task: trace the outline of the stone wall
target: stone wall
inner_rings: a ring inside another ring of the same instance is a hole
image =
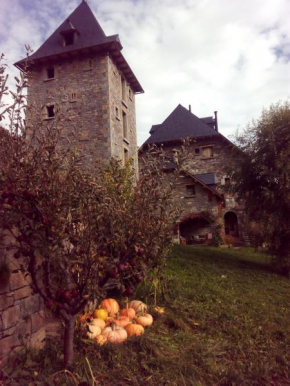
[[[46,335],[45,322],[45,315],[42,300],[39,295],[33,295],[30,286],[31,282],[29,274],[21,271],[21,266],[23,262],[22,258],[16,260],[13,256],[14,250],[7,251],[1,245],[0,254],[0,264],[5,261],[8,265],[11,273],[9,282],[5,287],[1,286],[0,291],[0,363],[6,361],[9,355],[14,351],[24,346],[40,348],[43,344],[43,341]],[[5,242],[9,246],[9,238],[6,237]]]
[[[138,169],[135,106],[135,95],[128,81],[109,55],[104,53],[78,56],[72,59],[60,59],[56,62],[51,62],[35,65],[31,70],[28,92],[28,101],[29,111],[27,115],[27,121],[29,125],[45,126],[54,124],[63,129],[64,136],[77,141],[81,149],[85,165],[92,169],[98,160],[106,160],[113,156],[124,160],[124,152],[128,150],[127,157],[134,159],[134,166],[137,171]],[[47,117],[47,106],[54,106],[55,117],[51,118]],[[47,70],[52,67],[54,71],[54,77],[47,80]],[[127,133],[125,137],[123,130],[123,113],[126,117]]]
[[[32,67],[28,96],[28,104],[30,112],[27,116],[27,124],[47,125],[55,123],[63,129],[64,135],[71,139],[75,138],[79,143],[84,159],[84,164],[91,168],[98,159],[108,159],[111,155],[111,145],[109,112],[108,56],[100,54],[88,55],[77,56],[73,59],[62,59],[55,62],[50,62]],[[46,109],[47,105],[54,105],[55,118],[48,118]],[[54,78],[47,79],[47,70],[50,66],[54,68]]]
[[[221,138],[212,137],[208,138],[196,139],[194,143],[190,144],[187,149],[189,156],[188,161],[184,163],[184,168],[194,175],[196,174],[215,173],[217,178],[217,188],[218,193],[224,195],[224,207],[218,207],[216,196],[213,196],[210,202],[208,198],[208,191],[202,188],[201,185],[196,184],[196,192],[195,197],[186,197],[186,184],[190,182],[190,177],[181,177],[174,192],[174,202],[182,206],[183,211],[181,216],[180,221],[190,215],[204,211],[209,212],[223,221],[224,216],[228,211],[233,212],[237,215],[240,240],[243,240],[247,234],[246,229],[246,222],[244,210],[244,203],[229,193],[224,182],[226,175],[225,168],[231,149],[231,145]],[[163,148],[169,159],[174,160],[173,151],[180,150],[181,143],[164,143]],[[212,157],[203,157],[202,152],[202,147],[212,146],[213,152]],[[140,155],[146,158],[146,150]]]
[[[133,165],[136,171],[138,171],[137,141],[136,128],[135,101],[135,96],[133,91],[126,79],[112,59],[110,57],[109,62],[109,85],[110,107],[110,122],[111,132],[112,152],[112,156],[122,159],[124,158],[124,151],[128,150],[128,157],[133,159]],[[123,113],[126,113],[127,127],[127,133],[124,137],[123,126]],[[123,82],[124,92],[122,92],[122,78]]]

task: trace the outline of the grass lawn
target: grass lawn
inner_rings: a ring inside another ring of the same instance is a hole
[[[126,343],[118,346],[104,346],[100,348],[92,344],[85,344],[80,341],[76,342],[76,360],[73,375],[61,373],[51,376],[61,368],[62,353],[57,342],[49,342],[49,348],[39,353],[26,353],[13,364],[23,370],[17,375],[14,371],[7,369],[10,375],[7,385],[80,385],[93,385],[92,372],[96,380],[95,385],[111,386],[134,385],[225,385],[290,385],[290,310],[289,306],[290,280],[271,271],[268,256],[260,253],[254,253],[252,249],[243,249],[239,250],[182,246],[175,246],[167,265],[165,278],[162,285],[165,290],[165,300],[157,290],[157,305],[165,307],[165,313],[161,315],[154,313],[155,321],[142,337],[130,340]],[[155,292],[154,282],[139,288],[139,295],[149,304],[153,304]]]

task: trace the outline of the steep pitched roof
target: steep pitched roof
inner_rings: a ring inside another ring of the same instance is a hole
[[[49,58],[62,57],[66,57],[72,53],[96,51],[106,51],[111,52],[112,56],[120,67],[135,92],[144,92],[141,86],[121,52],[122,46],[118,35],[106,36],[104,32],[87,3],[86,1],[82,1],[76,9],[71,14],[53,33],[41,46],[37,51],[28,57],[28,61],[35,61],[44,60]],[[74,43],[69,45],[64,45],[63,40],[63,36],[69,32],[75,33]],[[27,59],[23,59],[14,64],[23,71]]]
[[[194,175],[187,171],[182,171],[182,173],[183,173],[190,177],[195,181],[201,185],[204,188],[209,191],[213,194],[219,199],[222,201],[224,201],[224,197],[215,190],[212,186],[205,183],[199,178],[198,179],[198,175]]]
[[[194,138],[212,136],[219,136],[220,134],[212,127],[179,104],[175,109],[165,120],[162,124],[157,125],[153,125],[150,131],[151,136],[147,140],[144,144],[162,143],[164,142],[171,141],[188,138]]]

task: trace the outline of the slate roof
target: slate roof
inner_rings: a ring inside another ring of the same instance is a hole
[[[206,173],[204,174],[195,174],[194,176],[196,177],[204,183],[204,184],[209,185],[216,185],[218,182],[217,177],[215,173]]]
[[[150,131],[151,136],[147,139],[143,145],[147,144],[160,143],[188,138],[208,137],[221,136],[216,130],[201,119],[196,116],[191,112],[179,104],[171,114],[166,118],[162,124],[157,125],[153,125]]]
[[[66,57],[70,54],[79,52],[102,51],[109,51],[116,62],[117,63],[135,92],[144,92],[142,88],[134,74],[120,51],[123,49],[118,35],[106,36],[104,32],[87,3],[86,1],[82,1],[76,9],[71,14],[53,33],[41,46],[37,51],[28,57],[28,60],[35,61],[58,57]],[[63,45],[63,35],[69,31],[75,31],[75,38],[73,45]],[[26,59],[23,59],[14,64],[23,71]]]

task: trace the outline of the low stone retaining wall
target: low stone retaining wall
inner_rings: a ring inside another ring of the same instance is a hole
[[[30,285],[31,281],[29,274],[21,271],[21,266],[23,262],[22,258],[16,260],[13,256],[15,251],[6,251],[5,246],[1,245],[0,254],[0,264],[3,262],[7,263],[11,272],[8,284],[4,287],[0,284],[0,363],[4,363],[5,361],[12,352],[24,346],[40,348],[46,335],[45,322],[45,315],[43,302],[39,295],[33,295]],[[5,243],[9,244],[9,240],[6,236]]]

